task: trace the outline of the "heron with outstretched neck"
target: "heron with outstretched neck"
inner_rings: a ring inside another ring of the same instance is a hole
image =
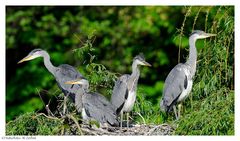
[[[189,38],[189,43],[190,49],[189,56],[188,60],[184,63],[180,63],[175,66],[170,72],[167,77],[165,81],[163,92],[162,101],[161,99],[160,106],[161,110],[168,113],[169,112],[173,109],[176,119],[180,119],[180,107],[178,107],[178,114],[176,109],[175,105],[182,101],[186,99],[190,93],[192,89],[193,82],[193,78],[195,74],[196,70],[197,52],[196,46],[195,44],[198,39],[202,39],[214,36],[216,36],[216,34],[205,33],[204,31],[196,30],[194,31],[193,31]]]
[[[73,80],[75,79],[84,78],[75,68],[67,64],[62,64],[57,67],[56,67],[51,63],[49,54],[44,50],[40,49],[33,49],[28,55],[18,62],[18,64],[23,62],[35,59],[35,58],[42,57],[43,59],[44,64],[47,69],[55,78],[60,89],[61,89],[65,96],[64,101],[64,103],[66,102],[66,97],[69,96],[73,101],[74,103],[75,99],[75,94],[74,92],[79,89],[80,89],[80,86],[78,85],[68,85],[64,83],[67,81]],[[66,105],[66,104],[64,104],[64,106],[63,112],[65,115]]]
[[[129,127],[129,113],[133,108],[135,102],[136,96],[137,87],[138,81],[140,75],[140,71],[139,67],[140,65],[147,66],[152,66],[147,62],[146,62],[144,57],[143,54],[139,54],[141,55],[137,55],[133,60],[132,69],[132,73],[131,75],[127,74],[125,74],[118,78],[118,79],[115,83],[115,84],[111,98],[111,102],[114,106],[115,110],[118,115],[120,114],[120,120],[121,118],[120,124],[121,129],[122,127],[123,112],[127,112],[127,127]]]

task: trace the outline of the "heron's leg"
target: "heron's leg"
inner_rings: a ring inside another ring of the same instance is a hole
[[[178,118],[180,118],[181,114],[180,114],[182,106],[182,104],[179,104],[178,107]]]
[[[120,115],[120,128],[122,131],[122,126],[123,116],[123,112],[121,112]]]
[[[176,111],[176,106],[174,104],[173,108],[176,119],[177,120],[178,120],[177,109]]]
[[[129,128],[129,113],[127,111],[127,128]]]

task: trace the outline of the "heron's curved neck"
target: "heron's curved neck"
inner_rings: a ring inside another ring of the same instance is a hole
[[[82,96],[88,93],[88,87],[84,86],[86,85],[81,85],[81,88],[76,91],[78,92],[76,92],[78,96],[75,97],[75,101],[77,101],[79,102],[77,103],[82,102]],[[77,98],[77,99],[76,100],[76,98]]]
[[[84,81],[81,85],[81,89],[79,91],[80,94],[84,94],[89,92],[89,84],[88,80],[84,80]]]
[[[83,95],[87,93],[87,91],[85,89],[81,88],[79,89],[78,90],[77,94]]]
[[[78,89],[75,96],[75,104],[77,111],[81,113],[82,111],[83,106],[83,102],[82,99],[83,101],[83,96],[86,92],[82,89]]]
[[[140,70],[139,70],[137,62],[133,62],[132,67],[132,73],[129,79],[129,85],[130,83],[129,87],[130,85],[130,90],[135,90],[137,86],[137,84],[140,74]]]
[[[84,93],[88,93],[89,91],[89,83],[88,82],[83,85],[82,86]]]
[[[192,37],[190,37],[189,40],[189,44],[190,48],[189,57],[186,63],[187,64],[190,66],[191,76],[193,77],[195,74],[196,68],[197,54],[197,50],[195,45],[196,41],[196,38]]]
[[[54,75],[55,75],[56,67],[51,64],[53,63],[51,63],[49,54],[45,51],[43,51],[42,55],[44,60],[44,64],[45,66],[48,70],[50,72]]]

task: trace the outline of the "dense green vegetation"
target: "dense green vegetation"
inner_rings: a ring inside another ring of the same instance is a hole
[[[62,124],[61,120],[55,119],[50,119],[46,118],[42,115],[38,115],[33,113],[27,113],[20,116],[12,122],[10,121],[7,126],[12,128],[6,128],[7,130],[7,134],[12,135],[16,135],[16,133],[19,135],[54,135],[58,134],[60,130],[59,128],[63,123]]]
[[[178,6],[170,7],[157,6],[125,7],[38,7],[6,7],[6,40],[7,46],[6,50],[7,86],[6,100],[7,110],[6,116],[7,128],[7,134],[59,134],[63,122],[62,119],[48,121],[41,127],[37,126],[37,122],[43,122],[44,117],[31,112],[46,112],[44,107],[50,100],[50,108],[53,112],[55,107],[54,98],[62,95],[53,78],[43,65],[42,59],[38,59],[18,65],[17,62],[24,57],[34,48],[41,48],[47,50],[51,56],[51,60],[54,65],[65,63],[75,66],[90,82],[92,91],[97,91],[110,98],[115,79],[123,73],[131,73],[131,65],[133,57],[143,51],[147,61],[154,66],[150,68],[142,67],[138,90],[137,100],[131,116],[135,123],[160,124],[167,122],[176,128],[175,134],[182,135],[234,135],[234,12],[234,7],[228,6],[202,7],[182,7]],[[179,62],[184,62],[188,55],[188,36],[194,29],[198,29],[219,34],[215,37],[197,42],[198,54],[197,70],[191,95],[183,104],[182,118],[177,122],[171,114],[167,116],[159,111],[159,104],[165,79],[170,70]],[[36,123],[36,127],[28,132],[26,119],[32,120],[28,122]],[[51,124],[52,128],[45,131]],[[35,116],[41,117],[36,121]]]

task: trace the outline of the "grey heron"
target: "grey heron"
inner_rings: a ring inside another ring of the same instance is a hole
[[[43,57],[44,64],[47,69],[55,78],[60,89],[61,89],[65,96],[65,101],[67,96],[69,96],[73,101],[74,103],[75,99],[75,94],[74,92],[79,89],[80,89],[80,86],[78,85],[66,85],[65,82],[68,81],[75,79],[82,78],[83,76],[73,67],[67,64],[62,64],[57,67],[53,66],[50,60],[50,56],[49,55],[45,50],[39,49],[33,49],[28,55],[18,62],[19,63],[23,63],[21,62],[32,60],[39,57]],[[65,107],[63,111],[64,111],[63,113],[65,114]]]
[[[197,30],[193,31],[189,38],[189,41],[190,51],[188,60],[184,63],[180,63],[175,66],[170,72],[166,78],[164,86],[162,99],[160,103],[161,110],[168,113],[169,111],[173,109],[177,120],[180,116],[180,106],[178,109],[178,114],[176,108],[176,106],[175,105],[180,102],[186,99],[190,93],[192,88],[193,82],[193,78],[195,74],[196,70],[197,53],[197,49],[196,48],[195,43],[197,39],[202,39],[207,38],[212,36],[216,36],[216,34],[205,33],[204,31]]]
[[[146,62],[144,57],[143,54],[139,54],[141,55],[137,55],[133,60],[132,69],[132,73],[131,75],[127,74],[125,74],[118,78],[118,79],[115,83],[115,84],[111,98],[111,102],[114,106],[115,110],[118,116],[120,114],[121,121],[120,126],[122,129],[122,124],[123,112],[126,112],[127,114],[127,127],[129,127],[129,113],[133,108],[135,101],[136,97],[137,85],[140,74],[139,65],[148,66],[152,66],[147,62]]]
[[[93,120],[95,120],[99,122],[102,127],[102,125],[119,126],[119,121],[118,123],[116,112],[115,112],[112,104],[102,95],[98,93],[94,92],[89,92],[89,83],[86,79],[82,78],[83,79],[78,79],[70,81],[65,82],[65,84],[76,85],[81,85],[82,87],[81,89],[77,90],[75,98],[75,106],[78,112],[82,112],[82,116],[83,120],[87,122]]]

